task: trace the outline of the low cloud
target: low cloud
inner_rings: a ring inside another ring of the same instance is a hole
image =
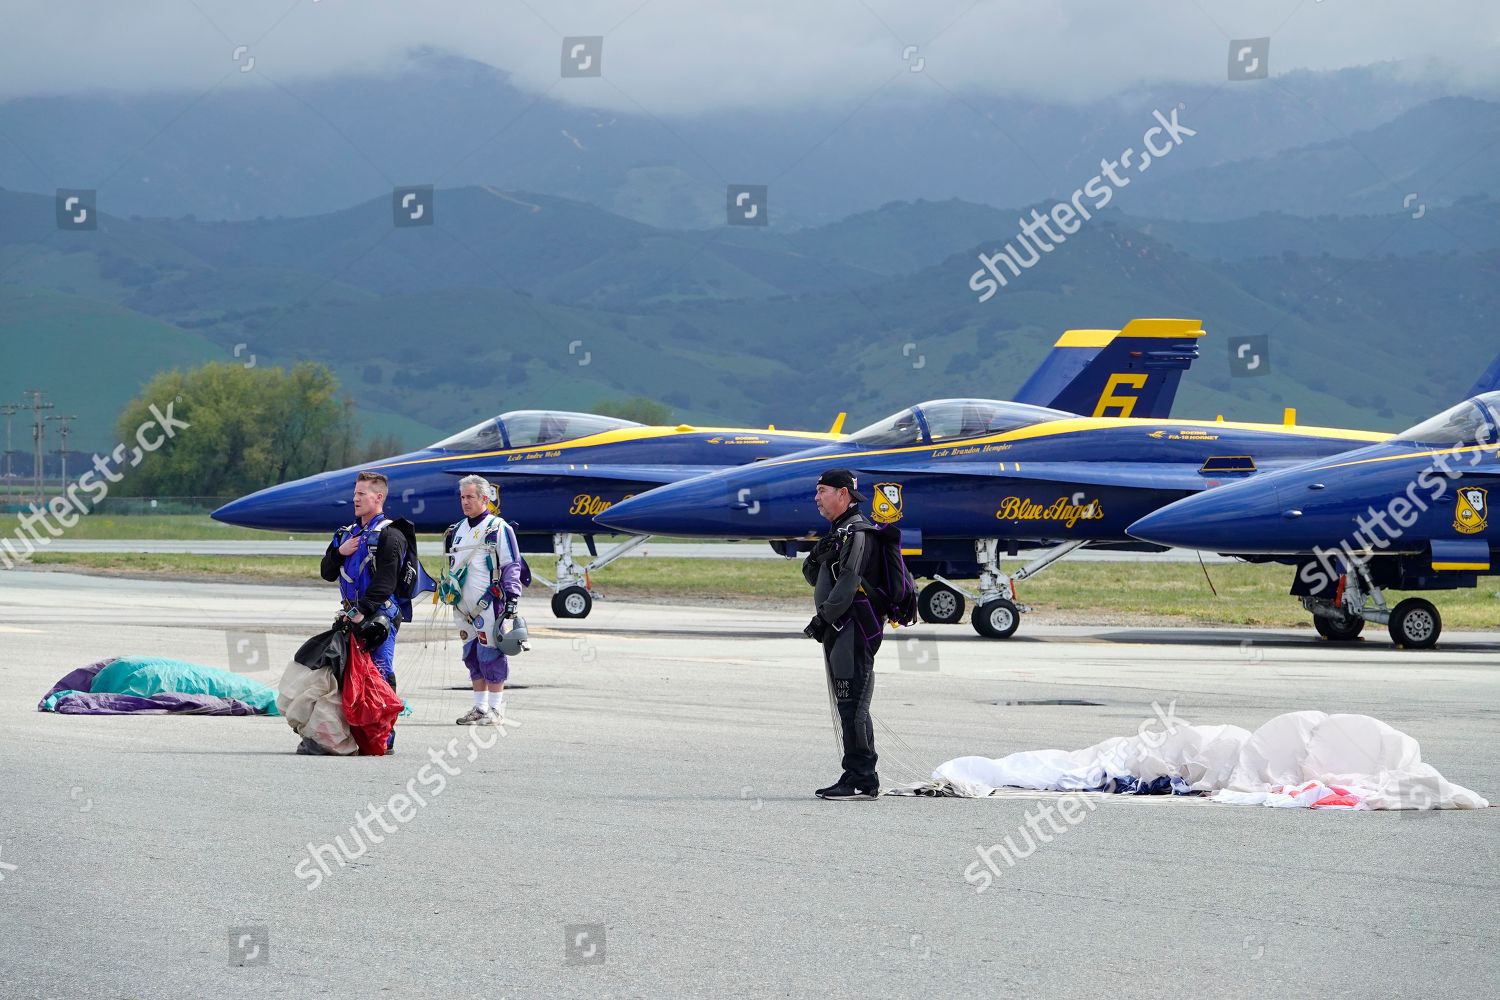
[[[729,6],[678,0],[580,0],[563,4],[504,0],[162,0],[64,2],[20,8],[6,15],[7,57],[0,64],[0,97],[102,92],[197,91],[238,82],[247,59],[273,81],[398,72],[422,50],[448,51],[506,70],[518,87],[580,104],[663,115],[844,105],[863,100],[885,86],[939,99],[945,90],[1084,102],[1165,81],[1224,82],[1230,38],[1270,37],[1272,74],[1400,62],[1402,72],[1468,93],[1500,87],[1500,6],[1481,0],[1414,6],[1399,0],[1275,0],[1254,5],[1168,2],[1043,4],[978,0],[836,0],[815,4],[775,0]],[[560,79],[562,37],[603,35],[602,78]]]

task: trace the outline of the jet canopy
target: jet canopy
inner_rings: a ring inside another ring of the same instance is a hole
[[[1472,398],[1398,435],[1396,440],[1409,444],[1447,448],[1467,446],[1500,444],[1500,391]]]
[[[1076,414],[1020,403],[979,399],[945,399],[921,403],[861,429],[852,435],[851,443],[865,447],[921,446],[1004,432],[1039,423],[1075,417]]]
[[[643,426],[635,422],[592,414],[563,411],[521,410],[503,413],[434,444],[431,448],[452,451],[483,451],[546,446],[608,431]]]

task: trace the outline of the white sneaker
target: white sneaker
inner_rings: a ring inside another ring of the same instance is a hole
[[[504,715],[504,706],[502,705],[498,709],[493,707],[487,710],[484,724],[499,726],[503,724],[505,720]]]
[[[461,725],[487,724],[488,714],[487,710],[474,705],[465,715],[460,717],[456,720],[456,724]]]

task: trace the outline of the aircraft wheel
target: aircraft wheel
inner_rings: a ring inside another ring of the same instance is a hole
[[[1413,649],[1428,649],[1435,645],[1441,633],[1442,623],[1440,614],[1433,604],[1423,599],[1409,598],[1399,603],[1391,614],[1389,625],[1391,637],[1398,647]]]
[[[1351,642],[1360,636],[1367,622],[1362,618],[1345,615],[1337,620],[1315,615],[1313,619],[1314,627],[1320,635],[1333,642]]]
[[[1020,623],[1020,613],[1015,604],[1003,597],[974,607],[971,616],[971,622],[976,631],[983,637],[996,639],[1007,639],[1015,633]]]
[[[918,596],[918,613],[923,622],[939,624],[954,624],[962,620],[965,607],[964,597],[955,589],[945,584],[935,581],[923,588]]]
[[[551,598],[551,607],[555,617],[580,619],[587,617],[591,610],[593,600],[588,590],[583,587],[575,585],[561,589]]]

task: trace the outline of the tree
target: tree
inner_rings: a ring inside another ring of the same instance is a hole
[[[117,488],[123,494],[169,496],[233,496],[352,463],[359,437],[352,400],[340,395],[337,380],[325,366],[305,361],[288,370],[222,362],[186,371],[172,370],[158,374],[123,410],[116,426],[128,461],[138,430],[155,419],[150,407],[163,411],[171,403],[175,419],[189,424],[133,468],[123,469],[124,478]]]
[[[601,400],[594,405],[593,412],[650,425],[666,425],[672,423],[672,411],[670,407],[643,396],[636,396],[623,400]]]
[[[364,447],[356,458],[356,464],[373,463],[407,451],[403,446],[401,441],[394,433],[373,437]]]

